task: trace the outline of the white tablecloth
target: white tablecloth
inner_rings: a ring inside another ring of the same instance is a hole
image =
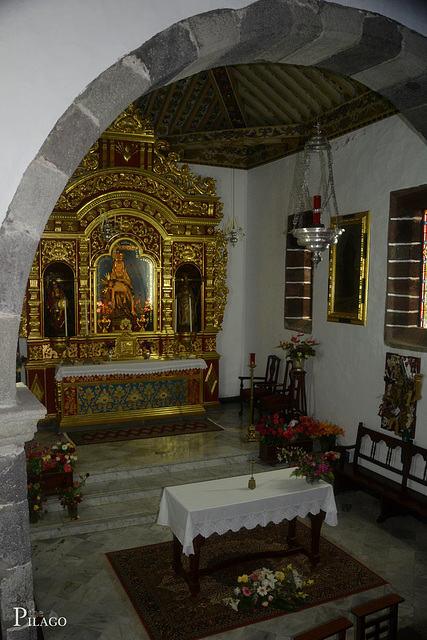
[[[295,516],[306,517],[309,513],[316,515],[321,510],[326,512],[325,521],[330,526],[337,526],[337,512],[332,485],[322,481],[313,485],[309,484],[302,478],[289,477],[292,469],[283,469],[255,474],[256,489],[251,491],[248,487],[249,475],[165,488],[161,500],[157,523],[164,526],[169,526],[183,546],[183,553],[187,556],[194,553],[193,540],[199,533],[206,538],[215,532],[221,535],[230,530],[237,531],[241,528],[253,529],[258,525],[266,526],[270,522],[279,523],[285,520],[292,520]]]
[[[127,374],[132,375],[137,374],[146,375],[159,372],[187,370],[188,369],[207,369],[207,364],[203,359],[197,358],[190,358],[186,359],[164,360],[149,359],[133,360],[123,360],[103,361],[98,363],[61,365],[56,368],[55,379],[60,382],[63,378],[72,377],[89,377],[99,375]]]

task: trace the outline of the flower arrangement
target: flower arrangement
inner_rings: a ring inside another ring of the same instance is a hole
[[[322,451],[327,451],[336,445],[336,436],[345,434],[344,430],[336,425],[329,422],[319,422],[317,430],[317,437],[320,443]]]
[[[344,435],[345,430],[329,422],[319,422],[309,416],[302,416],[287,423],[277,413],[272,416],[262,416],[259,423],[255,428],[258,433],[259,442],[269,445],[283,445],[288,441],[294,441],[311,439],[314,440],[320,440],[321,444],[325,443],[333,446],[336,435]]]
[[[302,416],[298,419],[293,419],[287,424],[277,413],[272,416],[262,416],[256,428],[260,442],[271,445],[280,445],[287,441],[304,440],[311,438],[316,438],[318,424],[314,419],[307,416]]]
[[[42,509],[42,505],[46,502],[46,498],[40,490],[40,483],[29,483],[27,486],[27,497],[29,508],[30,520],[37,521]]]
[[[317,437],[329,436],[338,435],[345,435],[345,430],[332,423],[325,421],[327,422],[317,422]]]
[[[30,475],[39,475],[46,472],[72,472],[77,458],[74,445],[64,439],[62,439],[54,445],[42,447],[37,443],[26,448],[26,455],[27,473]]]
[[[331,451],[323,453],[314,452],[310,453],[296,449],[284,449],[278,453],[278,458],[296,466],[290,475],[297,477],[303,477],[312,481],[320,479],[334,481],[334,476],[332,464],[340,459],[340,453],[335,451]]]
[[[82,502],[83,496],[81,490],[90,474],[88,473],[79,476],[81,482],[75,481],[71,487],[64,489],[59,490],[59,496],[60,503],[64,508],[66,507],[69,509],[77,508],[78,504]],[[76,515],[71,519],[76,519],[79,517]]]
[[[289,565],[280,571],[274,571],[264,567],[256,570],[249,575],[244,574],[236,578],[239,584],[234,590],[234,597],[225,598],[224,603],[236,611],[248,611],[256,607],[271,608],[292,612],[297,610],[308,594],[301,590],[305,587],[314,584],[312,580],[303,581],[301,575]]]
[[[312,338],[301,340],[305,333],[299,332],[297,336],[292,336],[290,341],[281,341],[279,345],[274,348],[281,348],[286,352],[289,359],[308,359],[309,357],[313,357],[317,355],[317,351],[313,348],[319,344]]]

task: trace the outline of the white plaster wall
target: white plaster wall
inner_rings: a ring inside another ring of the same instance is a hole
[[[246,316],[245,309],[245,292],[247,239],[245,238],[234,246],[228,244],[227,281],[227,286],[229,290],[222,328],[217,337],[217,350],[221,358],[219,364],[219,398],[236,397],[239,392],[238,375],[247,375],[248,371],[244,366],[243,350],[245,339]],[[248,234],[247,203],[247,187],[248,173],[245,171],[197,165],[191,165],[191,170],[195,175],[210,176],[216,180],[216,193],[222,200],[224,217],[220,227],[224,228],[230,218],[234,208],[234,216],[238,218],[244,232]]]
[[[221,7],[236,9],[252,4],[253,0],[229,0],[225,3],[218,0],[92,0],[0,0],[0,61],[2,96],[8,98],[0,100],[0,127],[2,143],[0,151],[0,174],[2,181],[0,192],[0,225],[25,170],[62,114],[87,85],[119,59],[148,40],[154,35],[183,19]]]
[[[0,5],[0,77],[3,98],[0,102],[0,136],[2,143],[0,150],[0,225],[5,216],[9,205],[25,170],[37,153],[52,128],[68,107],[87,85],[119,59],[148,40],[152,36],[178,21],[194,15],[221,8],[237,9],[252,4],[253,0],[135,0],[38,0],[1,0]],[[407,0],[400,2],[393,0],[335,0],[336,4],[368,9],[388,16],[422,33],[427,33],[425,0]]]
[[[339,209],[342,214],[371,210],[371,239],[367,326],[354,326],[327,322],[327,254],[314,273],[313,335],[320,343],[319,356],[308,361],[307,376],[310,414],[320,419],[330,420],[346,428],[346,442],[353,442],[359,420],[373,428],[379,428],[378,410],[384,390],[383,378],[386,352],[392,350],[384,344],[384,317],[386,294],[386,267],[389,201],[391,191],[427,183],[427,145],[397,115],[332,142],[335,182]],[[285,212],[295,162],[290,158],[249,172],[248,197],[248,217],[251,223],[247,252],[254,260],[247,260],[247,306],[258,310],[255,316],[248,315],[245,350],[258,352],[265,357],[281,338],[289,339],[293,332],[283,331],[284,245]],[[427,377],[422,397],[417,406],[416,443],[427,447]],[[427,373],[427,354],[398,349],[398,353],[421,356],[421,372]],[[264,204],[263,222],[255,218]]]

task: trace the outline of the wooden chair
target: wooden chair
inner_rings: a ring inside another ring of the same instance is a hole
[[[356,617],[355,634],[355,640],[364,640],[368,639],[379,640],[397,640],[398,612],[398,606],[405,599],[397,594],[391,594],[386,596],[351,609],[351,613]]]
[[[259,387],[254,384],[254,405],[256,405],[261,395],[268,391],[268,385],[273,385],[277,384],[279,370],[281,359],[277,356],[273,355],[269,355],[267,359],[267,364],[264,376],[254,376],[254,381],[265,383],[267,386],[263,388]],[[240,384],[240,410],[239,415],[242,415],[243,411],[243,402],[250,402],[250,397],[251,391],[250,386],[251,376],[239,376]],[[245,387],[245,382],[249,381],[249,387]]]
[[[305,371],[300,371],[296,372],[292,370],[291,361],[287,361],[286,366],[283,384],[274,386],[269,392],[260,396],[258,403],[258,408],[261,415],[272,415],[276,413],[288,420],[298,415],[305,415],[307,412],[307,408],[305,388]]]
[[[353,626],[353,623],[345,617],[341,617],[317,627],[298,635],[294,636],[294,640],[324,640],[328,638],[336,637],[339,640],[345,640],[346,636],[346,631]]]

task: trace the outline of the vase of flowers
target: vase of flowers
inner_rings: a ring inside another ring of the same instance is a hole
[[[279,453],[281,461],[284,460],[292,465],[296,465],[290,475],[292,476],[305,478],[307,482],[312,483],[322,480],[330,482],[334,482],[333,463],[339,460],[341,454],[335,451],[330,451],[323,453],[312,452],[308,453],[301,450],[293,449],[295,450],[287,452],[283,450]]]
[[[297,336],[292,336],[290,341],[281,341],[279,345],[275,348],[282,348],[287,354],[288,359],[292,360],[293,369],[299,371],[304,370],[305,360],[309,358],[317,355],[317,351],[313,348],[319,344],[312,338],[307,338],[303,340],[302,337],[306,334],[299,332]]]
[[[78,506],[83,500],[82,488],[90,474],[88,473],[79,476],[81,482],[75,481],[72,486],[64,490],[58,490],[60,503],[65,509],[67,507],[68,515],[72,521],[78,519]]]
[[[26,447],[26,463],[28,483],[40,483],[42,492],[46,495],[50,495],[56,493],[57,488],[66,488],[72,485],[73,481],[73,468],[77,458],[74,445],[62,438],[57,443],[49,446],[41,447],[39,443]]]
[[[303,588],[310,586],[314,583],[313,580],[303,580],[301,575],[290,564],[286,568],[276,571],[263,567],[250,574],[243,574],[237,578],[238,584],[234,590],[233,597],[225,598],[224,603],[236,611],[248,611],[258,608],[264,609],[268,608],[290,612],[297,611],[304,601],[308,594],[304,592]]]
[[[43,511],[43,505],[46,501],[45,497],[41,491],[40,483],[31,483],[27,485],[27,497],[29,509],[29,518],[31,525],[38,522]]]
[[[338,435],[344,435],[345,433],[344,429],[341,428],[336,425],[326,421],[327,422],[319,422],[318,424],[317,437],[319,441],[321,449],[324,452],[334,449],[336,445],[336,439]]]

